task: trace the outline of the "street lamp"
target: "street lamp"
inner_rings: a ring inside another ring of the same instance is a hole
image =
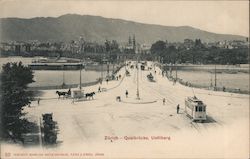
[[[82,62],[81,60],[80,67],[80,86],[79,87],[81,91],[82,89],[82,85],[81,80],[82,82],[82,76],[81,78],[82,74],[81,76],[82,66]]]
[[[217,88],[217,74],[216,63],[218,60],[217,56],[215,59],[214,57],[215,63],[214,72],[215,78],[214,89],[216,92]]]
[[[139,63],[138,65],[139,61],[139,55],[137,58],[137,88],[136,97],[137,95],[136,99],[139,100],[140,100],[139,89]]]

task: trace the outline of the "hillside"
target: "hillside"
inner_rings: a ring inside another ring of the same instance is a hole
[[[125,42],[128,40],[128,36],[135,34],[137,40],[141,43],[151,43],[157,40],[165,40],[178,42],[182,42],[186,38],[194,39],[199,38],[203,41],[208,42],[212,42],[216,41],[237,39],[238,40],[243,40],[246,38],[242,36],[233,35],[217,34],[205,31],[200,30],[192,27],[186,26],[175,27],[169,26],[165,26],[146,24],[139,23],[118,19],[104,18],[99,16],[81,15],[71,14],[67,14],[56,18],[48,17],[47,18],[41,17],[29,19],[13,18],[1,18],[0,21],[1,37],[1,41],[8,41],[12,40],[21,41],[31,40],[50,41],[68,41],[78,39],[81,34],[89,41],[93,41],[102,42],[106,39],[115,39],[119,42]]]

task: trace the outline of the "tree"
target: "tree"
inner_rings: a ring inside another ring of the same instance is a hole
[[[105,43],[106,52],[110,52],[111,48],[111,44],[110,41],[106,40]]]
[[[166,48],[166,43],[163,41],[159,41],[155,42],[153,45],[152,43],[151,50],[150,48],[151,53],[156,54],[162,54],[160,53],[165,52]]]
[[[119,50],[119,45],[116,40],[112,40],[111,46],[111,50],[114,51],[115,51]]]
[[[34,82],[33,79],[33,74],[30,68],[23,66],[21,62],[17,63],[8,63],[4,65],[3,64],[2,75],[1,92],[2,98],[1,102],[2,106],[1,119],[2,134],[4,138],[10,138],[14,140],[21,140],[21,134],[25,132],[25,127],[24,123],[25,119],[20,118],[25,114],[22,111],[23,107],[29,104],[32,98],[32,93],[28,91],[27,90],[27,85],[32,82]]]

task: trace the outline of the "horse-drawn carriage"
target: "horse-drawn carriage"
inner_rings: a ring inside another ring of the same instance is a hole
[[[85,93],[84,92],[82,89],[76,88],[78,89],[73,89],[71,92],[70,88],[68,92],[64,92],[56,91],[57,95],[58,93],[58,97],[59,99],[62,95],[64,100],[64,98],[68,98],[73,99],[73,103],[75,101],[82,100],[93,99],[93,97],[95,94],[95,92]]]
[[[130,73],[127,69],[126,72],[126,76],[130,76]]]
[[[147,75],[147,77],[149,81],[154,82],[154,78],[152,74],[153,73],[151,73]]]
[[[72,93],[71,97],[74,99],[79,99],[84,97],[84,92],[82,90],[78,89],[77,90],[73,90]]]
[[[95,92],[87,93],[83,93],[85,92],[79,89],[75,90],[72,91],[72,96],[71,96],[74,102],[74,100],[80,100],[83,99],[81,100],[93,99],[93,98],[95,94]]]
[[[145,65],[141,65],[141,70],[145,70]]]

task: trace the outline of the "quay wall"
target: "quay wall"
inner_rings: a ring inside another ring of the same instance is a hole
[[[39,90],[48,90],[59,89],[63,89],[76,88],[80,85],[78,84],[66,84],[64,85],[47,86],[40,86],[28,87],[28,90],[32,91]],[[84,87],[95,85],[99,83],[99,81],[92,81],[94,82],[82,83],[81,86]]]

